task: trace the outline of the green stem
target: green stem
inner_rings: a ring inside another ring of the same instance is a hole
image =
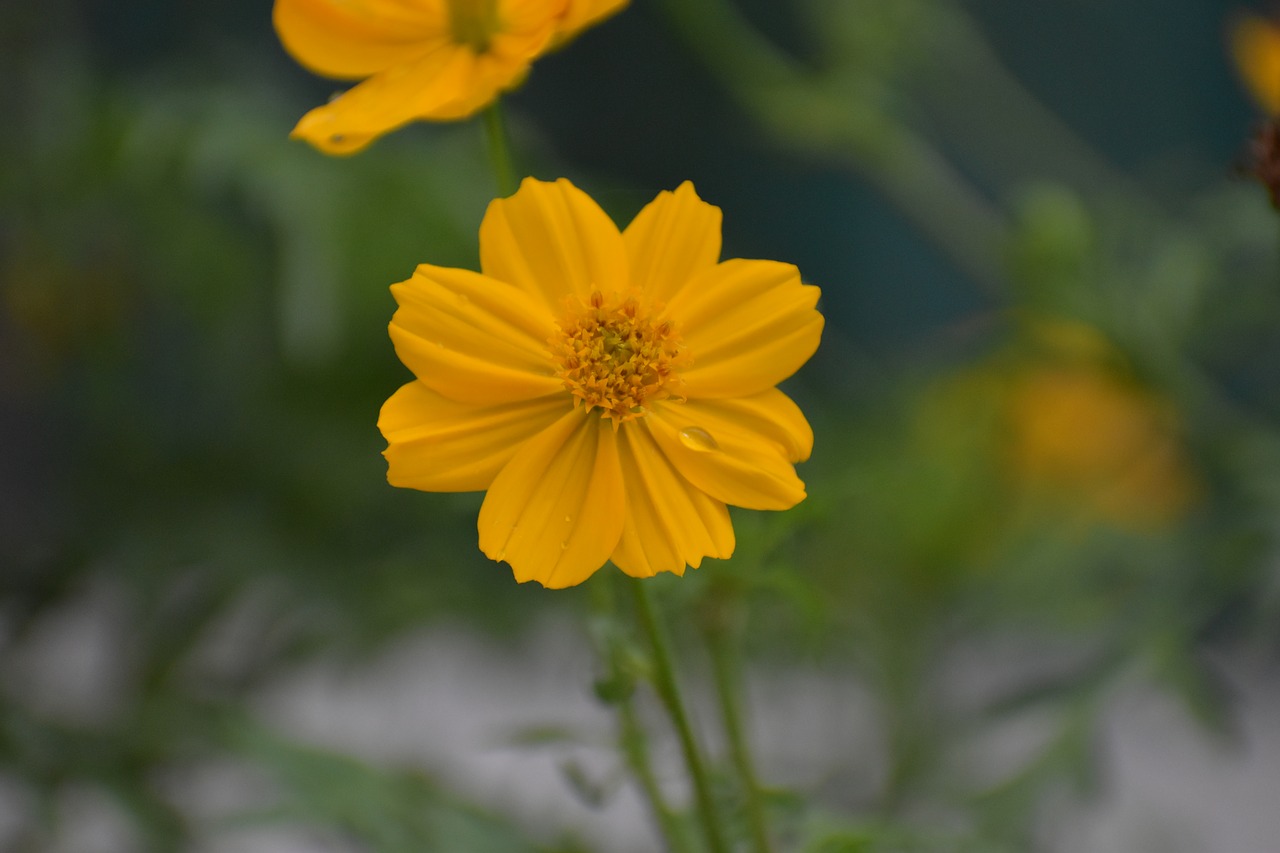
[[[925,70],[917,90],[937,130],[971,170],[987,176],[998,188],[998,195],[1005,195],[1021,186],[1050,179],[1122,200],[1146,218],[1164,219],[1168,214],[1129,176],[1116,169],[1056,114],[1036,98],[1004,64],[980,27],[961,3],[950,3],[937,8],[933,25],[945,35],[945,61],[934,62]]]
[[[880,107],[888,94],[872,80],[854,93],[797,66],[752,28],[731,4],[722,0],[664,0],[667,14],[707,61],[712,71],[743,106],[782,141],[794,148],[852,168],[875,186],[942,248],[959,268],[990,291],[999,292],[1005,286],[1003,250],[1007,227],[1002,213],[985,198],[921,136]]]
[[[646,733],[638,718],[629,690],[623,690],[621,697],[604,700],[616,706],[619,724],[618,745],[648,804],[651,814],[667,842],[668,849],[674,853],[692,853],[688,840],[674,812],[666,803],[653,770]],[[609,682],[616,686],[625,683],[630,684],[634,667],[627,665],[627,654],[619,634],[616,604],[612,577],[599,577],[591,586],[593,608],[598,616],[597,628],[592,632],[597,652],[606,666]]]
[[[652,814],[667,841],[668,849],[676,853],[692,853],[689,843],[678,822],[676,815],[668,806],[663,798],[649,759],[648,740],[635,712],[634,705],[629,699],[617,703],[620,727],[620,743],[629,768],[636,778],[645,796]]]
[[[772,848],[759,783],[745,730],[739,699],[742,695],[740,668],[738,664],[735,597],[731,591],[712,592],[703,615],[702,625],[711,657],[720,711],[730,746],[731,755],[745,795],[748,823],[756,853],[771,853]]]
[[[489,145],[490,160],[499,194],[504,197],[512,195],[517,190],[516,173],[513,163],[500,101],[496,99],[484,112],[484,122]]]
[[[670,717],[679,737],[686,765],[691,777],[708,847],[714,853],[728,853],[712,795],[708,774],[688,719],[675,677],[669,645],[655,615],[644,580],[634,579],[630,582],[639,621],[652,649],[654,683],[658,694]]]

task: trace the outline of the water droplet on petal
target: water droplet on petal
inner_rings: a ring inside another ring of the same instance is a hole
[[[572,521],[572,517],[570,515],[566,515],[564,519],[565,523],[569,523]]]
[[[561,545],[560,546],[562,551],[567,550],[568,546],[568,545],[567,541],[562,541]]]
[[[688,448],[702,452],[716,451],[720,449],[714,437],[705,429],[695,426],[691,426],[680,430],[679,437],[682,443]]]

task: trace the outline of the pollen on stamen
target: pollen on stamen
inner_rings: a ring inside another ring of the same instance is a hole
[[[556,334],[548,342],[558,376],[575,398],[575,404],[602,409],[602,417],[612,418],[615,428],[621,423],[643,416],[652,401],[682,396],[679,372],[690,363],[677,330],[668,319],[654,324],[655,307],[642,304],[635,296],[607,296],[594,290],[585,302],[575,299],[568,304]]]

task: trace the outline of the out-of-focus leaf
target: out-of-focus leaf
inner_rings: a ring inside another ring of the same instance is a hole
[[[264,821],[299,820],[309,824],[335,827],[385,853],[420,853],[425,850],[464,850],[482,853],[533,851],[539,848],[523,839],[519,829],[498,817],[459,800],[417,770],[381,769],[344,754],[293,742],[243,718],[228,720],[224,729],[228,746],[268,772],[281,784],[281,799],[268,810],[242,815],[240,820]]]
[[[615,772],[603,778],[598,778],[589,772],[577,761],[571,759],[559,762],[559,770],[571,790],[583,804],[596,809],[602,808],[619,788],[623,781],[619,773]]]

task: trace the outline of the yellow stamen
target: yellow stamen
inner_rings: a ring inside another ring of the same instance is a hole
[[[654,321],[654,311],[645,309],[634,296],[606,298],[596,290],[585,305],[579,300],[571,300],[557,332],[548,342],[560,378],[566,388],[590,408],[598,407],[617,424],[645,415],[647,402],[681,396],[678,371],[690,363],[689,357],[683,353],[681,337],[670,320]]]

